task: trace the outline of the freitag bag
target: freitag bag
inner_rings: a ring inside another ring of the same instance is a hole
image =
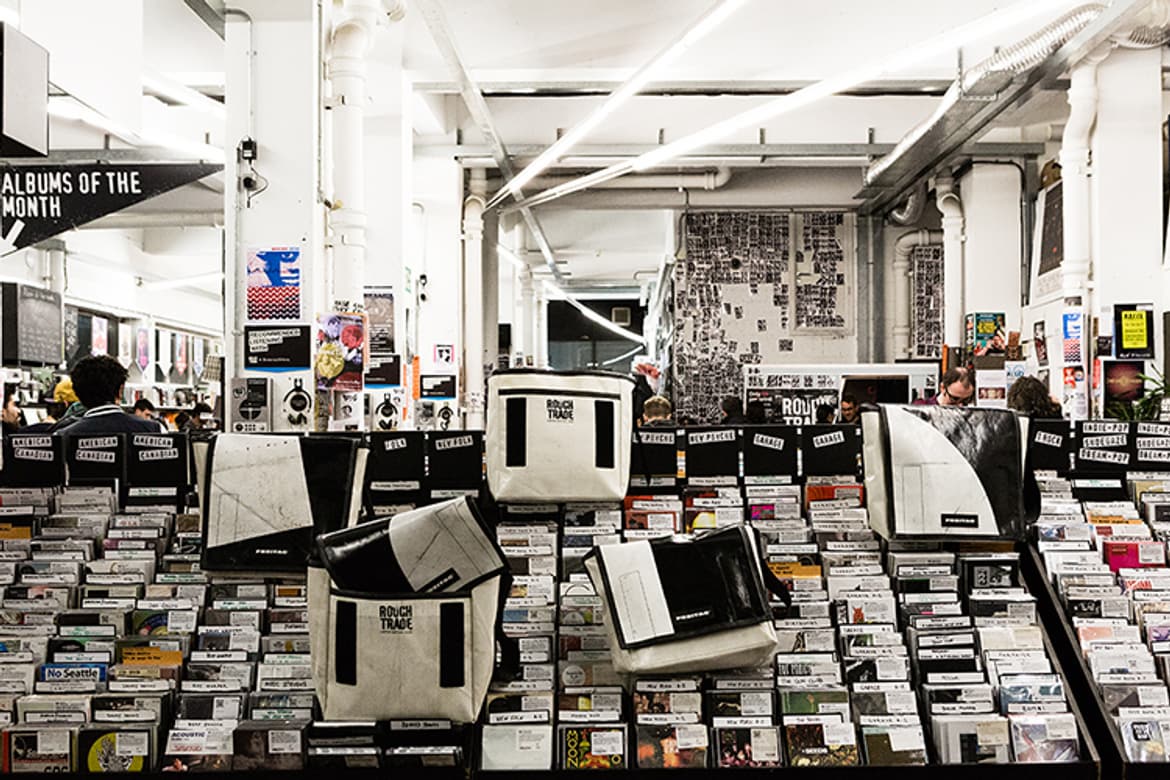
[[[557,372],[519,369],[496,372],[489,378],[486,439],[487,480],[491,493],[498,502],[562,502],[621,501],[625,496],[629,481],[632,426],[632,393],[635,381],[626,376],[608,372]]]
[[[617,672],[639,674],[696,672],[770,665],[778,646],[768,594],[770,590],[787,603],[791,600],[786,588],[763,566],[754,534],[744,526],[734,526],[682,541],[662,539],[596,547],[585,558],[586,571],[605,603],[614,666]]]
[[[446,719],[463,723],[475,722],[484,701],[495,663],[495,646],[507,576],[505,558],[469,498],[459,498],[319,536],[316,559],[309,567],[310,640],[315,688],[326,720]]]
[[[1024,472],[1028,419],[1007,410],[930,406],[884,406],[862,412],[863,457],[868,510],[872,528],[884,538],[959,537],[1020,537],[1024,527]]]

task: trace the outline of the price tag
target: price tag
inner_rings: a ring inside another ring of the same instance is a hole
[[[301,750],[301,732],[294,730],[269,730],[268,735],[268,754],[299,754]]]
[[[167,631],[173,633],[193,633],[196,628],[196,611],[169,611],[167,619]]]
[[[826,746],[833,746],[852,745],[856,744],[856,736],[852,723],[825,722],[823,725],[824,738]]]
[[[745,692],[740,694],[740,707],[742,716],[770,716],[773,712],[772,698],[770,692]]]
[[[213,711],[212,716],[214,720],[237,720],[240,716],[240,701],[239,697],[225,696],[216,696],[213,700]]]
[[[905,752],[924,749],[924,738],[920,728],[892,728],[887,732],[891,750],[895,752]]]
[[[885,695],[885,702],[887,710],[890,714],[907,713],[913,713],[917,712],[917,701],[914,693],[901,691],[888,691]]]
[[[1078,735],[1076,726],[1075,719],[1071,717],[1055,717],[1047,719],[1047,734],[1049,740],[1076,740]]]
[[[1005,745],[1009,744],[1008,724],[1006,720],[989,720],[976,723],[977,744],[982,747],[987,747]]]
[[[149,752],[149,734],[145,732],[117,732],[115,736],[115,753],[119,756],[146,756]]]
[[[37,733],[37,752],[43,756],[52,755],[67,755],[70,751],[70,732],[62,730],[42,730]]]
[[[595,756],[603,756],[624,755],[624,732],[620,730],[595,730],[590,734],[591,744],[590,753]]]
[[[754,760],[763,763],[776,763],[780,762],[779,742],[777,728],[753,728],[750,733],[751,737],[752,756]]]
[[[519,752],[534,752],[546,750],[546,744],[551,737],[551,730],[540,728],[519,728],[516,732],[516,750]]]
[[[708,747],[708,733],[705,725],[679,725],[675,727],[675,734],[677,746],[680,750],[702,748]]]
[[[1161,542],[1156,542],[1152,543],[1138,543],[1139,563],[1143,565],[1161,565],[1164,561],[1164,548]]]

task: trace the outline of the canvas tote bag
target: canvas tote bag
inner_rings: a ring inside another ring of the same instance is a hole
[[[474,722],[484,701],[495,663],[496,641],[506,580],[506,561],[469,498],[460,498],[320,536],[317,545],[317,559],[309,569],[310,635],[315,687],[326,720],[448,719],[462,723]]]
[[[633,411],[632,406],[633,378],[602,371],[559,372],[522,369],[496,372],[489,378],[486,435],[487,484],[494,498],[500,503],[618,501],[624,498],[629,481]]]
[[[615,670],[625,673],[644,674],[698,672],[769,665],[778,648],[768,593],[772,592],[789,604],[791,599],[785,586],[762,564],[754,533],[744,526],[733,526],[683,541],[662,539],[596,547],[585,558],[586,570],[605,605]]]

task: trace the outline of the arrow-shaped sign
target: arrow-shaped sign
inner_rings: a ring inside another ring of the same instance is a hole
[[[12,224],[7,234],[0,237],[0,255],[5,255],[16,250],[18,247],[17,242],[26,224],[18,218]]]

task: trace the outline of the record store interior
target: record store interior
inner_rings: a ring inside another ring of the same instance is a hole
[[[819,0],[0,0],[0,773],[263,773],[263,778],[561,778],[585,771],[873,780],[1164,780],[1170,740],[1170,0]]]

